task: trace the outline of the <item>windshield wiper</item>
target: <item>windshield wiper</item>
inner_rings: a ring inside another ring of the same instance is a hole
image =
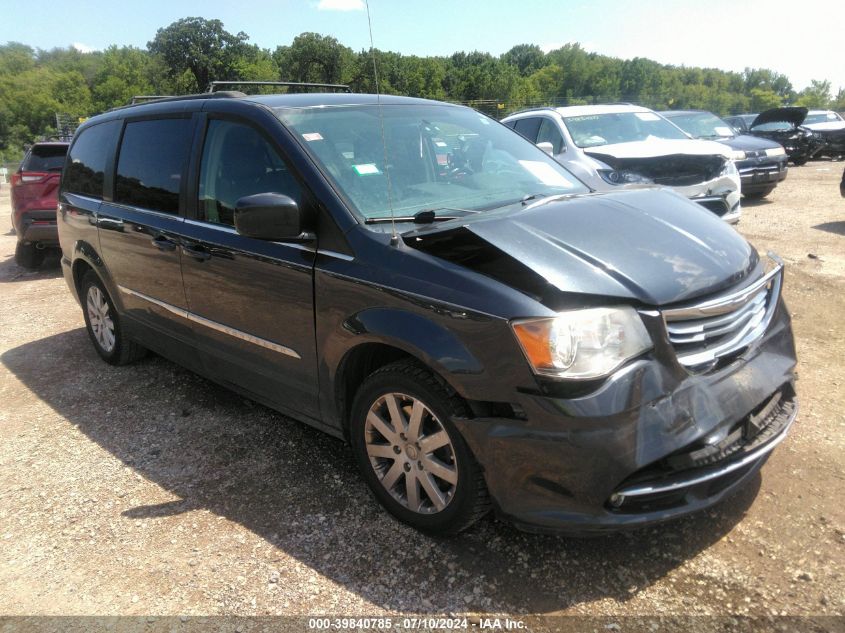
[[[374,224],[394,222],[412,222],[416,224],[428,224],[437,221],[444,221],[457,219],[462,216],[450,215],[437,215],[436,212],[441,210],[458,211],[467,214],[479,213],[479,210],[474,210],[449,207],[440,207],[420,210],[412,216],[384,216],[369,218],[365,219],[365,224]]]

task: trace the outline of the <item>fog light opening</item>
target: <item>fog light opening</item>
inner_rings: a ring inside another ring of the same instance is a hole
[[[625,496],[615,493],[609,497],[609,503],[612,507],[617,508],[621,507],[625,501]]]

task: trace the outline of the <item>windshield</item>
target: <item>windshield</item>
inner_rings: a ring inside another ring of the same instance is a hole
[[[734,132],[730,125],[720,118],[710,113],[704,112],[697,113],[688,113],[670,116],[670,121],[695,138],[709,139],[728,138],[734,137]]]
[[[647,112],[625,112],[601,114],[593,114],[564,117],[564,121],[576,146],[583,148],[612,144],[659,139],[688,139],[686,135],[674,125],[655,113]]]
[[[831,112],[809,114],[804,121],[803,124],[827,123],[832,122],[840,122],[844,120],[836,113],[831,111]]]
[[[276,115],[302,139],[312,157],[334,181],[359,214],[366,219],[391,217],[391,203],[395,217],[409,217],[421,211],[433,210],[439,216],[452,216],[490,209],[518,202],[527,196],[543,197],[551,195],[584,193],[590,190],[549,156],[516,133],[477,112],[462,106],[382,105],[386,148],[382,143],[382,135],[377,105],[294,109],[276,108]]]

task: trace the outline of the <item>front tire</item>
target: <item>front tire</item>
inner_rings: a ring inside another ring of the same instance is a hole
[[[29,270],[35,270],[39,268],[43,262],[45,255],[45,250],[36,248],[36,244],[18,242],[16,246],[15,255],[15,260],[18,265]]]
[[[440,535],[455,534],[469,527],[489,511],[490,502],[482,472],[462,437],[450,420],[453,416],[468,417],[470,413],[464,401],[423,366],[411,361],[400,361],[381,368],[369,376],[360,387],[353,402],[350,425],[350,438],[355,458],[366,482],[380,503],[396,518],[422,531]]]
[[[84,276],[80,285],[80,293],[87,332],[99,356],[108,363],[114,365],[126,365],[145,356],[146,349],[128,338],[121,324],[120,318],[112,300],[98,276],[90,269]]]

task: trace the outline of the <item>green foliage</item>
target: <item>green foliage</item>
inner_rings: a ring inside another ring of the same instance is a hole
[[[154,39],[148,43],[148,49],[152,54],[161,56],[171,78],[181,77],[186,69],[194,75],[194,90],[204,90],[212,80],[235,80],[244,78],[237,75],[237,61],[250,52],[247,44],[248,36],[242,32],[234,35],[224,30],[221,20],[208,20],[198,17],[190,17],[179,20],[164,28],[158,30]]]
[[[829,81],[811,80],[811,85],[800,92],[794,104],[813,109],[828,109],[831,102],[831,85]]]
[[[0,47],[0,160],[18,160],[25,145],[54,131],[56,112],[82,118],[127,103],[136,94],[183,94],[205,90],[211,80],[267,81],[272,80],[348,84],[357,92],[375,92],[373,58],[377,63],[380,91],[389,94],[399,94],[466,103],[497,118],[523,107],[627,101],[658,109],[703,109],[722,114],[762,110],[791,103],[821,108],[845,109],[845,89],[832,98],[830,82],[816,81],[797,95],[787,77],[769,69],[746,68],[742,73],[661,64],[643,57],[626,60],[588,52],[575,42],[545,53],[534,44],[519,44],[498,57],[484,52],[457,52],[448,57],[422,57],[386,51],[354,51],[333,37],[305,32],[271,51],[249,43],[246,33],[230,34],[220,21],[189,16],[158,30],[146,49],[112,46],[101,52],[83,53],[69,47],[43,51],[12,41]]]

